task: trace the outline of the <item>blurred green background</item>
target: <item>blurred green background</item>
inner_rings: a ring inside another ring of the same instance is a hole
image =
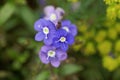
[[[0,80],[120,80],[120,25],[120,0],[0,0]],[[78,30],[78,34],[75,41],[75,44],[70,47],[67,53],[68,53],[68,59],[62,62],[60,67],[58,68],[54,68],[49,65],[46,65],[42,64],[38,56],[38,53],[40,49],[43,44],[42,42],[36,42],[34,39],[35,32],[33,26],[35,21],[41,17],[43,16],[43,8],[48,5],[52,5],[54,6],[63,8],[65,10],[65,14],[64,18],[70,20],[77,25]]]

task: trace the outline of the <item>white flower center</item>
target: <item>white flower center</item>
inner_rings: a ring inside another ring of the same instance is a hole
[[[46,34],[50,33],[49,32],[49,29],[46,27],[43,28],[43,33]]]
[[[61,42],[65,42],[66,40],[66,38],[65,37],[61,37],[60,40]]]
[[[56,14],[51,14],[50,16],[50,20],[53,21],[57,19]]]
[[[48,27],[44,27],[43,30],[44,35],[45,33],[45,39],[49,38],[47,36],[47,35],[49,32],[49,28]]]
[[[69,28],[66,26],[64,26],[63,29],[67,31],[68,32],[69,32]]]
[[[49,50],[48,53],[48,57],[55,57],[55,53],[56,55],[55,51],[51,50]]]

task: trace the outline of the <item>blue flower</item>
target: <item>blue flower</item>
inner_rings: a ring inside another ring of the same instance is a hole
[[[74,36],[72,34],[68,33],[63,29],[58,29],[60,30],[57,30],[54,38],[53,39],[53,46],[56,46],[54,47],[59,48],[65,51],[68,49],[68,45],[72,45],[74,42]]]
[[[39,32],[35,35],[35,39],[36,41],[40,41],[44,40],[44,43],[47,45],[51,45],[53,41],[54,40],[52,40],[56,31],[55,25],[50,21],[44,19],[40,19],[36,21],[34,25],[34,29]]]
[[[45,17],[46,20],[51,20],[49,21],[53,22],[56,26],[59,20],[60,22],[63,17],[64,13],[65,13],[63,9],[59,7],[55,8],[54,6],[48,5],[50,6],[46,6],[44,9]]]
[[[72,24],[69,20],[65,20],[61,22],[61,26],[63,26],[61,28],[65,30],[69,33],[70,33],[74,36],[78,35],[77,34],[77,30],[76,25]]]
[[[66,52],[59,49],[54,48],[56,47],[50,46],[43,46],[40,51],[39,54],[39,56],[42,62],[45,64],[51,63],[51,65],[55,67],[59,67],[61,61],[65,60],[67,57],[67,53]]]

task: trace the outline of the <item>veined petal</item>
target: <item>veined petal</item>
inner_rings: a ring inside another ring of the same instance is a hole
[[[57,57],[53,58],[51,60],[51,65],[54,67],[59,67],[60,63],[60,62]]]
[[[47,38],[48,39],[44,39],[44,43],[47,45],[51,45],[53,41],[53,37],[52,39],[49,35]]]
[[[35,36],[35,40],[38,41],[42,41],[44,38],[44,34],[42,32],[38,32]]]
[[[48,51],[49,50],[53,48],[54,47],[48,46],[42,46],[41,48],[41,52],[43,52],[47,53]]]
[[[44,64],[48,64],[49,63],[49,59],[48,61],[46,53],[40,52],[39,55],[40,59]]]
[[[63,51],[67,51],[68,49],[68,44],[66,43],[61,43],[61,46],[60,46]]]
[[[62,23],[62,26],[67,26],[71,25],[71,22],[69,20],[66,20],[62,21],[61,25]]]
[[[61,50],[57,50],[56,53],[58,54],[56,54],[59,60],[65,60],[67,57],[67,53],[66,52]]]
[[[63,37],[67,35],[67,33],[64,29],[60,29],[56,31],[56,33],[55,37],[60,37],[58,38]]]
[[[72,34],[68,34],[67,36],[67,40],[68,44],[72,45],[74,42],[74,38]]]
[[[47,5],[44,9],[44,13],[47,15],[45,16],[48,16],[55,11],[55,10],[54,6],[50,5],[48,7]]]
[[[41,19],[37,20],[34,24],[34,29],[37,31],[42,31],[42,28],[46,26],[47,25],[50,25],[48,24],[49,22],[49,21],[44,19]]]
[[[78,35],[77,34],[77,29],[76,25],[72,24],[70,27],[70,33],[74,36]]]

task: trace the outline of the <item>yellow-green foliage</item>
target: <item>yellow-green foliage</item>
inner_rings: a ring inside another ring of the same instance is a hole
[[[107,55],[111,52],[112,48],[112,43],[110,41],[106,40],[107,41],[103,41],[103,42],[98,44],[98,49],[100,53],[102,56]]]
[[[114,70],[119,66],[118,61],[118,60],[113,58],[110,56],[106,56],[104,57],[103,58],[103,66],[110,71],[113,71]]]
[[[95,51],[95,46],[93,42],[88,42],[85,47],[84,51],[85,55],[90,55],[95,54],[96,50]]]
[[[104,0],[105,3],[109,5],[115,3],[120,3],[120,0]]]
[[[70,2],[74,3],[80,1],[78,0],[67,0]]]
[[[115,28],[119,35],[120,33],[120,23],[116,23],[115,26]]]
[[[103,42],[101,41],[105,40],[106,36],[107,36],[107,32],[105,30],[101,30],[98,32],[97,33],[95,37],[95,41],[98,43]]]
[[[117,42],[116,40],[115,46],[115,50],[116,52],[120,52],[120,40],[118,40]]]
[[[114,28],[110,28],[109,30],[108,28],[108,37],[113,40],[117,39],[117,32]]]
[[[101,28],[97,29],[97,27],[94,28],[91,26],[85,21],[82,22],[77,25],[80,25],[78,29],[78,30],[81,34],[81,36],[83,40],[81,40],[85,43],[84,44],[77,46],[73,46],[78,48],[75,49],[80,50],[82,50],[80,51],[85,53],[83,54],[87,56],[90,55],[94,55],[96,53],[100,55],[103,60],[103,67],[104,67],[110,71],[112,71],[116,69],[120,64],[120,37],[119,39],[120,31],[120,24],[118,19],[120,19],[120,0],[104,0],[105,4],[107,5],[106,12],[106,19],[103,23],[103,24],[105,23],[106,24],[102,27],[101,25]],[[111,52],[114,56],[114,58],[111,56],[110,55]]]

